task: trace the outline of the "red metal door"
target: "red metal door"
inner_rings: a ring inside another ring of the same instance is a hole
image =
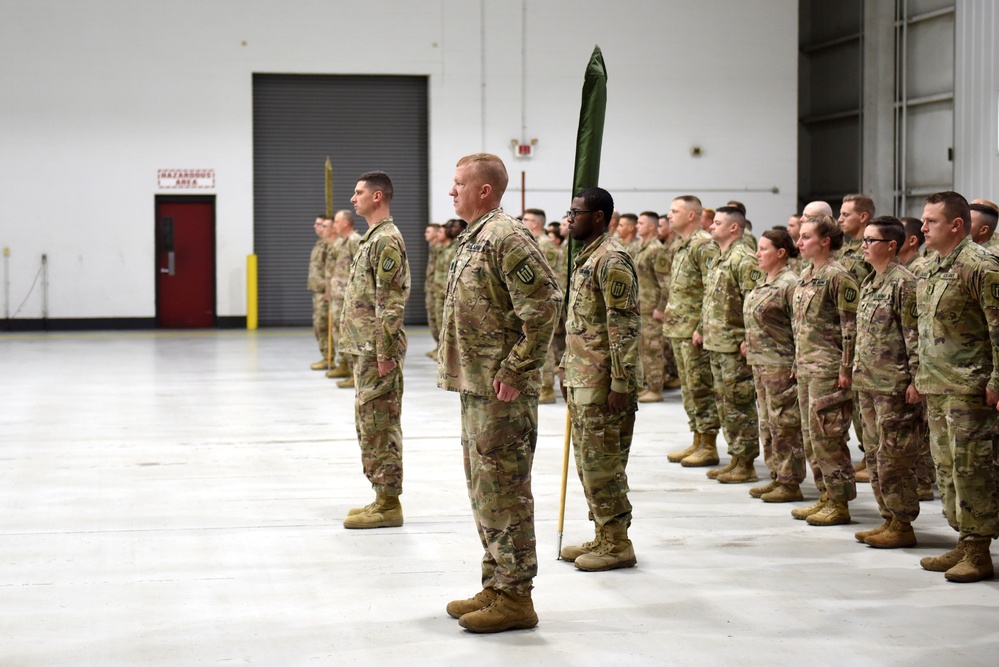
[[[165,328],[203,328],[216,326],[215,297],[214,196],[175,200],[167,197],[158,197],[156,203],[156,305],[158,326]]]

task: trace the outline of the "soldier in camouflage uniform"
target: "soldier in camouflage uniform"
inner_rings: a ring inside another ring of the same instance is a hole
[[[638,402],[658,402],[662,400],[664,357],[662,323],[668,293],[670,262],[665,249],[657,237],[658,215],[647,210],[639,215],[637,231],[642,246],[634,257],[639,283],[639,300],[642,320],[641,351],[642,367],[647,388],[639,394]]]
[[[437,274],[439,255],[441,251],[440,234],[441,225],[437,223],[429,223],[425,229],[425,240],[428,245],[428,251],[424,286],[425,304],[428,325],[434,341],[434,347],[425,353],[427,357],[436,360],[440,326],[440,311],[437,305],[439,295],[442,291]]]
[[[314,224],[314,230],[318,238],[311,252],[307,285],[312,294],[313,316],[313,329],[323,358],[309,366],[313,370],[327,370],[329,366],[328,350],[329,326],[329,305],[325,275],[326,260],[330,247],[328,239],[332,229],[331,221],[325,215],[316,217]]]
[[[559,262],[559,253],[558,249],[545,232],[546,213],[541,209],[531,208],[526,209],[522,217],[524,224],[536,240],[541,251],[550,267],[554,270]],[[542,383],[539,398],[539,404],[552,404],[556,402],[554,387],[554,374],[558,361],[555,356],[554,346],[550,345],[546,354],[545,363],[542,369]]]
[[[616,232],[617,239],[630,255],[634,258],[640,249],[642,244],[637,234],[637,228],[638,216],[633,213],[625,213],[620,215],[619,223]]]
[[[995,255],[999,255],[999,238],[995,234],[996,227],[999,220],[999,212],[993,207],[983,203],[972,203],[970,207],[971,215],[971,236],[974,241]]]
[[[970,583],[995,576],[988,545],[999,535],[995,457],[995,433],[999,392],[999,260],[970,240],[970,208],[965,198],[953,191],[930,194],[923,209],[923,230],[928,248],[937,252],[925,279],[919,281],[917,291],[920,363],[916,378],[916,389],[926,396],[931,445],[946,518],[959,535],[958,547],[942,556],[922,559],[921,566],[930,571],[945,571],[947,580]]]
[[[671,283],[671,277],[673,261],[679,242],[679,238],[671,229],[668,218],[668,214],[660,215],[657,230],[657,237],[664,247],[666,281],[663,287],[663,297],[664,304],[668,302]],[[681,386],[672,344],[669,338],[663,335],[663,389],[677,389]],[[660,325],[663,318],[662,311],[659,317]],[[666,310],[664,305],[662,310]]]
[[[718,247],[700,227],[702,209],[700,200],[691,194],[672,200],[669,217],[671,226],[681,239],[674,258],[671,274],[671,286],[663,322],[664,335],[670,339],[677,364],[684,406],[693,436],[693,443],[688,448],[668,454],[668,460],[689,467],[716,465],[719,461],[715,441],[719,428],[719,418],[713,391],[713,381],[709,355],[694,338],[694,334],[702,336],[701,319],[705,280],[710,266],[718,255]]]
[[[707,476],[722,483],[740,483],[758,481],[753,463],[759,454],[759,425],[753,374],[740,347],[746,336],[743,308],[746,296],[763,276],[755,256],[743,240],[745,217],[735,205],[717,208],[711,229],[711,237],[720,249],[720,255],[711,263],[705,284],[702,311],[702,334],[695,332],[693,336],[696,345],[699,341],[709,353],[715,400],[731,459],[725,467],[709,470]]]
[[[921,398],[913,385],[919,362],[915,277],[897,262],[896,251],[905,241],[905,232],[901,222],[893,217],[885,216],[873,220],[864,231],[863,244],[865,260],[875,269],[862,285],[857,315],[857,340],[854,367],[854,388],[857,393],[864,423],[865,453],[871,484],[884,525],[856,533],[856,539],[876,548],[898,548],[915,546],[916,538],[911,524],[919,514],[919,503],[914,469],[922,440],[923,419]]]
[[[490,154],[474,154],[459,159],[450,193],[458,216],[470,223],[458,243],[447,286],[439,358],[438,387],[460,393],[464,468],[473,515],[483,548],[482,590],[471,598],[448,603],[447,613],[472,632],[491,632],[534,627],[538,621],[530,595],[537,564],[531,472],[537,437],[537,398],[540,382],[540,373],[562,303],[562,295],[536,242],[524,226],[498,208],[509,180],[502,159]]]
[[[773,229],[764,232],[758,245],[757,256],[760,268],[766,275],[746,298],[744,305],[746,339],[743,345],[747,362],[753,370],[759,409],[763,415],[760,425],[765,462],[770,472],[771,483],[750,489],[750,496],[774,503],[802,500],[800,485],[805,477],[805,458],[796,380],[791,370],[795,354],[792,305],[794,292],[799,282],[798,276],[787,267],[788,260],[797,256],[798,250],[789,234],[782,230]]]
[[[641,384],[639,342],[642,323],[638,305],[639,289],[634,261],[620,243],[606,232],[606,223],[615,208],[610,193],[600,188],[588,188],[575,195],[571,205],[570,234],[582,245],[573,274],[565,325],[565,353],[558,368],[571,420],[576,466],[595,528],[595,539],[580,546],[563,547],[560,556],[586,572],[632,567],[637,563],[628,530],[632,517],[626,471],[634,427],[638,389]]]
[[[353,355],[353,376],[356,389],[355,420],[364,472],[376,493],[376,500],[367,506],[350,510],[344,522],[345,528],[373,528],[401,526],[404,520],[399,498],[403,483],[401,412],[403,385],[402,369],[407,348],[407,340],[403,325],[403,317],[410,290],[410,273],[404,241],[390,214],[393,186],[387,173],[375,171],[362,174],[359,178],[351,202],[358,214],[365,218],[369,227],[353,260],[344,296],[344,306],[340,322],[340,344],[342,353]]]
[[[856,497],[855,474],[847,445],[848,431],[854,404],[852,385],[856,312],[860,290],[852,275],[830,257],[843,243],[843,232],[832,217],[821,215],[803,218],[798,244],[803,256],[812,261],[811,266],[805,269],[794,295],[795,371],[798,383],[803,439],[817,488],[822,493],[819,501],[811,506],[792,510],[792,516],[816,526],[840,525],[851,522],[847,503]]]
[[[786,227],[788,233],[791,237],[796,245],[799,235],[801,220],[801,215],[794,214],[789,217]],[[803,260],[799,255],[795,257],[789,257],[787,261],[787,267],[795,274],[800,276],[804,268]]]
[[[349,210],[340,210],[334,217],[334,232],[336,236],[333,242],[334,252],[330,253],[333,258],[332,264],[327,263],[328,268],[327,273],[330,286],[330,312],[338,324],[343,309],[344,295],[349,278],[351,265],[359,247],[361,238],[354,228],[354,212]],[[337,356],[336,367],[326,372],[327,378],[343,378],[337,385],[343,387],[354,387],[350,355],[346,355],[339,351],[339,326],[334,326],[332,339],[334,347],[333,354]]]

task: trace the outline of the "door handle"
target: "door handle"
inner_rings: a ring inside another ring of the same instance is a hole
[[[168,264],[167,268],[161,268],[160,271],[162,273],[171,276],[175,276],[175,254],[172,250],[168,252]]]

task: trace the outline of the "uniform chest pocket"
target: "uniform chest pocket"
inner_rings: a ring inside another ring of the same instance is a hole
[[[969,297],[956,280],[944,279],[929,285],[933,292],[928,295],[929,307],[929,312],[933,314],[934,318],[944,322],[947,326],[952,327],[963,321],[963,317]]]

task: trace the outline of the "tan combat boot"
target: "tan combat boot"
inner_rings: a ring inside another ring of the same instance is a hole
[[[749,495],[754,498],[761,498],[765,494],[772,492],[779,486],[779,482],[776,480],[771,480],[768,484],[762,487],[754,487],[749,490]]]
[[[709,469],[705,474],[710,479],[717,479],[720,474],[727,473],[735,469],[738,463],[739,456],[732,456],[729,463],[724,466],[719,468]]]
[[[503,589],[489,605],[481,609],[464,614],[459,619],[459,625],[472,632],[481,633],[490,633],[499,632],[515,629],[527,629],[535,627],[539,621],[534,609],[530,593],[520,595]]]
[[[775,489],[762,495],[761,498],[764,502],[771,503],[777,503],[794,502],[803,500],[803,496],[798,484],[778,484]]]
[[[926,557],[920,560],[920,564],[923,569],[936,572],[946,572],[963,560],[965,549],[965,542],[959,540],[954,549],[940,556],[932,557]]]
[[[456,600],[448,603],[446,610],[449,616],[456,619],[460,619],[463,615],[486,608],[495,600],[498,594],[494,588],[485,588],[470,599]]]
[[[321,370],[326,370],[329,368],[327,360],[325,359],[310,364],[310,369],[318,371]]]
[[[806,518],[806,522],[810,525],[817,526],[827,526],[842,525],[850,523],[851,519],[848,508],[847,502],[833,499],[829,499],[820,511],[811,515]]]
[[[861,460],[858,464],[854,466],[855,480],[858,483],[870,483],[870,478],[869,471],[867,466],[866,455],[865,458]]]
[[[437,349],[435,348],[430,350],[425,353],[427,357],[436,361],[437,359]]]
[[[703,467],[719,464],[719,458],[716,443],[717,434],[710,434],[706,433],[701,435],[700,443],[701,445],[699,449],[689,456],[681,460],[681,465],[685,467]]]
[[[655,388],[650,386],[638,395],[637,402],[645,403],[661,402],[663,399],[662,388]]]
[[[868,536],[865,540],[866,544],[872,547],[882,549],[905,548],[916,546],[917,542],[915,534],[910,523],[901,521],[893,518],[887,528],[881,531]]]
[[[692,434],[693,435],[692,444],[686,448],[682,450],[670,453],[666,456],[669,462],[678,463],[688,456],[692,454],[700,448],[701,434],[696,432]]]
[[[970,583],[994,578],[994,569],[989,548],[991,540],[987,539],[980,541],[974,541],[964,540],[964,554],[961,561],[945,572],[945,578],[949,581],[960,583]]]
[[[738,463],[730,471],[722,473],[717,476],[717,481],[724,484],[735,484],[753,482],[759,481],[755,468],[753,460],[741,457],[737,457]]]
[[[347,377],[335,383],[338,388],[354,388],[355,386],[353,375],[352,374]]]
[[[822,510],[828,500],[826,493],[822,493],[818,501],[812,505],[804,508],[797,508],[792,510],[791,513],[792,517],[799,520],[805,520],[810,516]]]
[[[379,493],[374,503],[364,508],[359,512],[347,515],[343,525],[348,529],[361,529],[391,527],[398,527],[403,525],[403,514],[399,497]]]
[[[663,388],[672,390],[681,388],[681,381],[678,377],[666,378],[663,384]]]
[[[351,377],[351,372],[349,367],[344,361],[337,366],[326,372],[326,377],[332,379]]]
[[[538,401],[539,404],[552,404],[556,403],[556,398],[553,386],[545,386],[541,388]]]
[[[603,527],[595,523],[595,536],[593,540],[585,542],[581,545],[577,546],[566,546],[561,549],[560,554],[561,559],[567,562],[574,562],[578,557],[595,551],[604,540],[604,534]]]
[[[855,532],[855,539],[859,542],[864,543],[867,537],[878,534],[888,529],[891,524],[892,520],[889,516],[889,518],[885,518],[883,524],[873,529]]]
[[[574,561],[576,568],[586,571],[603,571],[613,569],[634,567],[637,563],[632,542],[627,535],[627,526],[613,521],[604,526],[604,539],[594,551],[577,556]]]

